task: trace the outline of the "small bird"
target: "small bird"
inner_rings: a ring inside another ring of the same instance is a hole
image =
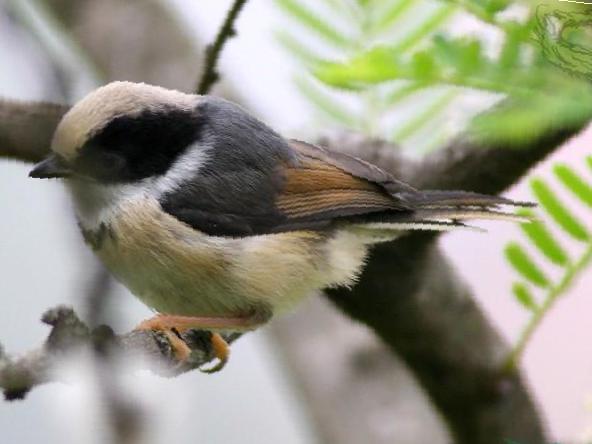
[[[65,114],[56,129],[51,145],[52,153],[29,173],[32,178],[64,178],[73,199],[79,226],[86,242],[116,278],[158,315],[139,324],[138,329],[162,331],[167,335],[180,361],[188,358],[190,350],[177,333],[192,329],[211,330],[212,345],[219,363],[210,371],[220,370],[228,359],[229,349],[220,332],[244,332],[259,327],[275,315],[289,310],[313,291],[329,287],[354,285],[371,245],[392,240],[410,230],[448,230],[465,227],[461,220],[473,218],[523,220],[517,215],[499,210],[504,205],[529,206],[503,198],[461,191],[419,191],[366,161],[300,141],[286,140],[236,104],[218,97],[193,95],[144,84],[115,81],[88,94]]]

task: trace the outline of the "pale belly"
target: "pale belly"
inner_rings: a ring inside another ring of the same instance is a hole
[[[351,283],[360,269],[366,254],[366,247],[352,235],[344,234],[345,242],[337,236],[327,242],[327,235],[306,231],[300,231],[242,238],[213,237],[194,230],[161,211],[155,201],[144,199],[129,204],[111,220],[111,236],[104,236],[96,252],[113,274],[147,305],[159,312],[191,316],[235,316],[262,309],[275,314],[289,310],[313,291],[327,286]]]

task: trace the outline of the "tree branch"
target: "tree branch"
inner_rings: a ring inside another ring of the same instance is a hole
[[[203,95],[207,94],[215,83],[219,80],[220,76],[217,67],[218,61],[225,43],[231,38],[236,35],[234,24],[242,8],[246,4],[247,0],[235,0],[218,32],[215,40],[212,44],[207,46],[203,73],[196,90],[197,94]]]
[[[191,91],[199,72],[195,59],[201,55],[200,48],[171,11],[172,6],[160,0],[44,0],[61,25],[93,63],[102,83],[117,80],[123,80],[153,84],[184,91]]]
[[[20,102],[0,99],[0,157],[9,158],[29,162],[37,162],[44,158],[49,151],[50,144],[55,128],[63,115],[69,107],[56,104],[33,102]]]
[[[415,233],[392,243],[375,248],[358,284],[353,290],[335,289],[327,291],[327,296],[348,315],[372,328],[408,365],[446,421],[457,443],[499,443],[506,439],[536,443],[545,441],[543,428],[527,389],[518,372],[506,375],[500,370],[509,349],[482,313],[469,290],[458,277],[436,243],[439,233]],[[419,163],[401,168],[404,163],[395,154],[378,162],[381,166],[397,164],[407,181],[421,188],[444,189],[460,189],[494,194],[502,191],[514,183],[538,162],[583,128],[588,121],[584,118],[580,125],[551,132],[532,139],[528,144],[511,147],[486,144],[471,136],[464,136]],[[376,152],[367,153],[368,143],[347,143],[343,140],[329,144],[377,162]]]
[[[499,194],[514,184],[539,162],[584,128],[588,121],[584,119],[580,124],[569,128],[563,128],[548,132],[532,139],[527,143],[513,145],[507,144],[503,146],[496,143],[485,143],[475,135],[467,134],[452,141],[449,145],[425,158],[409,176],[408,181],[419,188],[426,189],[446,189],[469,190],[489,194]]]
[[[58,307],[49,310],[42,316],[42,321],[52,327],[50,333],[44,344],[38,349],[33,350],[17,358],[8,357],[0,345],[0,386],[7,400],[23,399],[30,390],[37,385],[60,380],[60,376],[53,371],[56,365],[63,362],[64,358],[85,349],[90,349],[98,353],[117,352],[126,357],[141,358],[141,366],[164,376],[176,376],[200,367],[214,359],[214,352],[209,339],[210,333],[199,331],[191,331],[182,336],[192,350],[190,359],[181,363],[177,360],[166,336],[160,332],[134,331],[116,336],[109,327],[100,326],[93,330],[80,320],[72,309],[65,307]],[[228,342],[234,341],[240,335],[233,334],[224,336]]]

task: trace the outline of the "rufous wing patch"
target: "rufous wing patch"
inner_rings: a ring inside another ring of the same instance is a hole
[[[378,185],[362,178],[357,177],[335,166],[318,159],[302,155],[298,165],[286,167],[284,171],[284,187],[276,202],[278,209],[291,219],[308,218],[327,213],[331,213],[333,217],[339,217],[340,213],[344,215],[359,214],[396,208],[395,201]]]

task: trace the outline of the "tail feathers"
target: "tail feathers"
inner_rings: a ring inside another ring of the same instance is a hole
[[[414,215],[424,220],[430,219],[435,220],[452,220],[454,221],[476,219],[485,220],[501,220],[520,223],[529,222],[533,219],[532,218],[514,213],[485,208],[478,208],[463,207],[459,208],[446,208],[424,209],[415,211]]]
[[[363,225],[369,229],[392,230],[425,230],[446,231],[462,228],[483,231],[479,228],[467,225],[460,221],[475,219],[484,220],[500,220],[523,223],[533,221],[530,217],[503,210],[501,207],[532,207],[537,205],[529,202],[520,202],[501,197],[468,192],[450,191],[426,191],[414,193],[406,193],[400,196],[407,203],[407,211],[390,212],[368,217]]]
[[[481,232],[487,231],[484,229],[459,222],[449,221],[427,220],[420,220],[398,221],[387,219],[382,221],[375,221],[362,223],[356,226],[368,230],[393,231],[407,231],[411,230],[420,231],[450,231],[462,229]]]
[[[425,191],[414,193],[403,193],[400,197],[409,204],[409,209],[430,208],[459,207],[478,207],[485,208],[496,207],[501,205],[519,207],[533,207],[537,205],[530,202],[523,202],[515,201],[502,197],[462,191],[444,191],[435,190],[431,191]]]

